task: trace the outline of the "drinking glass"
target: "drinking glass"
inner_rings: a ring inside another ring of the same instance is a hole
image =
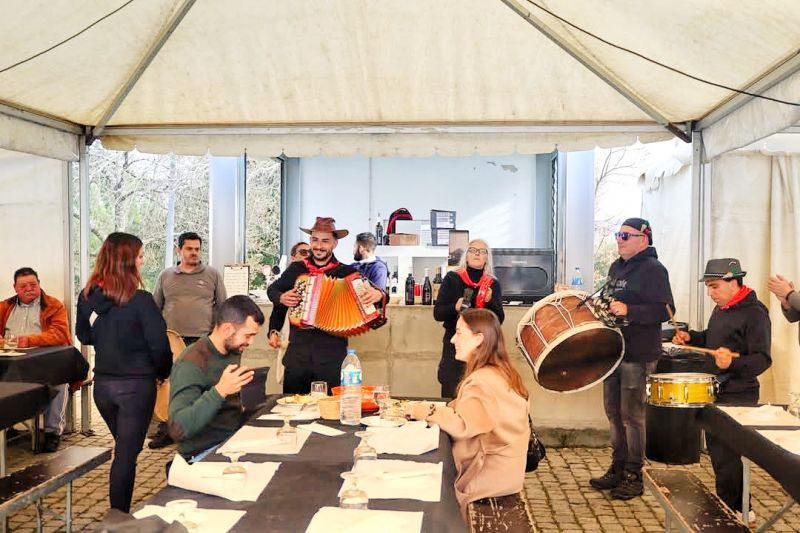
[[[792,415],[796,417],[800,418],[800,392],[790,392],[790,403],[787,410]]]
[[[165,504],[165,508],[173,515],[174,519],[181,523],[188,522],[187,517],[197,509],[197,503],[195,500],[187,499],[179,499],[177,500],[173,500]]]
[[[239,463],[239,458],[245,454],[245,452],[240,450],[227,450],[221,453],[230,460],[231,464],[225,467],[222,472],[222,479],[224,483],[237,487],[244,487],[247,482],[247,471],[243,464]]]
[[[12,350],[16,349],[18,345],[17,340],[17,336],[9,332],[5,338],[5,348],[8,349]]]
[[[280,443],[285,445],[294,447],[297,442],[297,431],[295,427],[291,426],[290,421],[294,416],[293,414],[282,414],[281,417],[285,423],[277,432],[277,437]]]
[[[339,508],[364,510],[368,509],[368,495],[362,490],[358,488],[357,484],[360,474],[352,471],[342,473],[341,476],[345,481],[345,485],[339,497]]]
[[[390,416],[389,409],[391,399],[390,394],[390,389],[389,385],[375,385],[373,392],[374,402],[378,405],[380,418],[384,419]]]
[[[354,468],[361,460],[376,460],[378,455],[376,449],[368,444],[368,440],[372,435],[372,433],[365,431],[355,432],[355,436],[361,439],[359,445],[355,448],[353,453],[354,457]]]
[[[328,396],[328,389],[327,382],[323,381],[315,381],[311,383],[310,396],[318,399]]]

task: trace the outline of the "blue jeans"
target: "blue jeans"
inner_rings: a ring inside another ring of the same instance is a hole
[[[646,384],[647,376],[655,370],[656,361],[648,363],[630,362],[622,362],[604,382],[604,406],[606,415],[610,423],[613,467],[619,470],[623,469],[638,473],[642,471],[645,443],[645,424]]]
[[[114,438],[115,445],[110,474],[109,490],[111,507],[127,513],[130,509],[135,479],[137,457],[142,449],[155,404],[156,388],[155,380],[143,379],[97,379],[94,386],[94,399],[100,413]]]

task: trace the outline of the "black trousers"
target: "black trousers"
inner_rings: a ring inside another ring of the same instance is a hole
[[[290,337],[289,346],[283,358],[283,363],[285,367],[283,388],[283,392],[289,394],[306,394],[310,392],[310,386],[313,381],[327,381],[329,391],[334,387],[340,385],[340,378],[341,366],[346,356],[347,340],[343,338],[335,337],[319,330],[311,329],[293,331]]]
[[[142,448],[155,404],[156,388],[155,380],[143,379],[96,379],[94,387],[94,399],[100,413],[114,438],[115,445],[110,474],[109,491],[111,507],[129,513],[134,488],[137,458]]]
[[[438,380],[441,385],[441,394],[442,398],[455,398],[457,387],[463,377],[466,366],[464,362],[455,359],[455,346],[447,340],[443,343],[442,357],[438,369]]]

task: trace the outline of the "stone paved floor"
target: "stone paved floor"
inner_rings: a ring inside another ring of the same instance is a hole
[[[540,532],[598,532],[603,531],[630,532],[663,531],[664,513],[651,495],[625,502],[612,500],[607,494],[588,488],[588,478],[606,471],[610,456],[610,448],[549,448],[546,460],[537,471],[527,475],[525,487],[535,523]],[[108,509],[108,474],[110,462],[73,482],[73,520],[75,530],[94,530]],[[133,505],[135,509],[165,484],[164,465],[174,453],[174,445],[160,450],[144,449],[139,459]],[[781,507],[787,498],[779,485],[759,468],[753,467],[752,506],[760,520]],[[64,437],[62,445],[112,446],[112,440],[104,423],[95,409],[91,418],[95,436],[85,437],[78,433]],[[19,469],[47,456],[33,456],[29,447],[29,439],[21,438],[9,445],[9,472]],[[30,507],[9,517],[10,531],[26,533],[35,531],[35,511]],[[796,506],[773,527],[772,531],[800,531],[800,507]],[[708,457],[703,455],[700,463],[687,467],[709,486],[713,487],[713,475]],[[46,498],[46,504],[57,510],[64,509],[64,488]],[[45,522],[44,532],[63,531],[63,523],[50,517]]]

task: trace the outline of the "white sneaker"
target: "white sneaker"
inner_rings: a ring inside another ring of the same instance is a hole
[[[757,518],[755,512],[751,509],[748,513],[748,519],[746,522],[743,518],[743,516],[741,512],[737,512],[737,517],[748,525],[751,525],[755,523]]]

